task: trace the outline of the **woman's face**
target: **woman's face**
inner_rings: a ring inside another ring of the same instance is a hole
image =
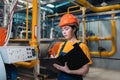
[[[74,35],[75,37],[74,32],[74,30],[69,26],[63,26],[62,29],[62,33],[65,38],[65,39],[69,40],[73,38]]]

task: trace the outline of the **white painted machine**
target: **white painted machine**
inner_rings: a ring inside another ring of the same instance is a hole
[[[6,73],[4,64],[0,53],[0,80],[6,80]]]
[[[35,53],[36,55],[34,47],[30,46],[4,46],[2,47],[1,45],[0,50],[0,80],[7,80],[6,77],[7,79],[6,74],[7,74],[6,71],[4,63],[5,64],[10,64],[23,61],[27,61],[31,60],[36,59],[36,57]]]
[[[23,61],[27,61],[31,60],[36,59],[35,51],[34,47],[28,46],[3,46],[5,47],[0,47],[0,53],[3,59],[3,62],[9,64],[18,62]]]

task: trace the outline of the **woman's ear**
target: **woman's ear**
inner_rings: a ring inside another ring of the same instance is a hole
[[[77,29],[75,28],[74,27],[73,32],[76,32]]]

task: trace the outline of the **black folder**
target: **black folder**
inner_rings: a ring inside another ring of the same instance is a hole
[[[64,66],[65,62],[67,62],[67,64],[69,68],[69,69],[73,70],[81,68],[81,67],[89,62],[89,60],[82,50],[77,43],[72,46],[74,46],[74,50],[73,48],[70,52],[63,56],[64,55],[60,55],[57,59],[57,60],[60,64],[60,65]]]
[[[79,46],[78,44],[74,44],[73,47],[74,45],[74,50],[73,48],[70,52],[63,56],[63,55],[58,56],[60,57],[54,58],[48,58],[40,59],[41,61],[41,66],[44,66],[48,68],[49,69],[54,69],[52,70],[57,71],[53,66],[54,63],[56,63],[62,66],[66,65],[65,64],[66,61],[67,63],[67,64],[69,68],[69,69],[74,70],[81,68],[81,67],[89,62],[89,60],[82,50]]]

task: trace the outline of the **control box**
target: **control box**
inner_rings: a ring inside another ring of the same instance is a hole
[[[27,61],[31,60],[36,59],[36,55],[34,47],[30,46],[2,46],[4,47],[0,47],[0,53],[3,59],[3,62],[9,64],[23,61]]]

